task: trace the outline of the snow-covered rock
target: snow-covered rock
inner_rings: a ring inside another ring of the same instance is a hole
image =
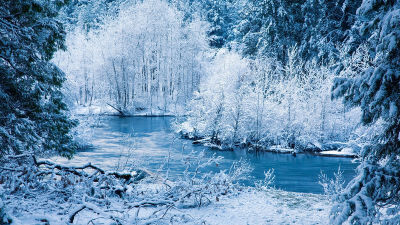
[[[280,153],[291,153],[295,152],[295,149],[285,147],[277,145],[273,145],[275,146],[271,146],[267,149],[270,151]]]
[[[323,151],[319,153],[319,154],[327,156],[338,156],[353,157],[357,157],[358,154],[351,148],[347,147],[344,148],[340,150],[337,150]]]

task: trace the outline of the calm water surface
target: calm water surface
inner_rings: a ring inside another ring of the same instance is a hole
[[[114,169],[129,168],[125,165],[133,164],[153,172],[160,171],[160,167],[169,168],[169,178],[173,179],[182,174],[185,168],[184,159],[191,152],[197,154],[205,150],[207,158],[213,154],[224,157],[218,167],[209,168],[210,170],[229,169],[233,162],[244,159],[254,168],[247,180],[242,183],[246,185],[253,185],[255,181],[264,179],[264,171],[274,168],[275,174],[275,186],[286,191],[313,193],[322,193],[322,188],[318,183],[318,177],[321,171],[331,177],[340,167],[347,183],[355,174],[356,165],[351,159],[345,158],[324,157],[300,154],[296,157],[286,154],[265,153],[257,154],[240,151],[214,151],[199,145],[193,145],[190,140],[181,139],[171,130],[171,122],[175,121],[173,117],[105,117],[101,119],[104,126],[93,128],[93,148],[78,153],[73,160],[67,162],[65,159],[55,158],[54,160],[77,165],[91,162],[104,168],[116,170]]]

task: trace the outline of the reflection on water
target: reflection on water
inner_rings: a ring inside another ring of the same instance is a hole
[[[332,177],[339,165],[347,182],[355,175],[354,169],[358,166],[347,158],[322,157],[309,155],[299,154],[295,157],[287,154],[263,153],[258,154],[248,153],[244,151],[214,151],[200,145],[192,145],[190,140],[181,139],[174,134],[170,125],[174,118],[170,117],[103,117],[104,127],[94,128],[93,148],[79,153],[70,161],[59,158],[53,158],[59,162],[75,165],[85,164],[89,162],[107,169],[115,170],[123,168],[129,169],[131,165],[145,168],[151,171],[158,171],[168,160],[169,175],[171,179],[182,174],[185,168],[183,157],[191,152],[198,153],[206,149],[206,157],[210,157],[213,153],[224,158],[217,168],[208,169],[229,169],[232,163],[243,158],[254,168],[249,179],[244,181],[244,185],[253,185],[255,181],[264,179],[264,171],[274,168],[275,174],[275,187],[288,191],[314,193],[322,193],[322,188],[318,183],[318,177],[321,171]]]

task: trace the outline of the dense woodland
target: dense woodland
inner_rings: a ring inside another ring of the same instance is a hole
[[[100,108],[102,112],[110,112],[125,115],[172,115],[183,116],[175,123],[176,130],[185,137],[203,141],[224,150],[242,147],[254,150],[264,150],[274,146],[293,148],[297,151],[322,151],[338,145],[350,147],[360,158],[361,163],[357,170],[358,175],[342,190],[334,194],[334,206],[331,212],[331,224],[374,224],[398,224],[400,220],[400,110],[400,2],[396,0],[221,0],[178,1],[150,0],[51,0],[3,0],[0,6],[0,162],[29,155],[44,157],[55,154],[72,157],[79,144],[73,134],[78,122],[70,117],[83,108]],[[0,187],[8,182],[4,173],[14,171],[3,166],[0,178]],[[46,165],[55,169],[61,167],[35,161],[32,165]],[[0,209],[0,219],[7,216]]]

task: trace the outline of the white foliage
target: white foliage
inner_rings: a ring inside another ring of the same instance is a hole
[[[344,186],[345,182],[343,177],[343,173],[340,169],[340,167],[339,167],[337,172],[334,173],[334,178],[332,179],[328,178],[328,176],[321,171],[321,173],[319,176],[319,184],[323,187],[324,191],[324,193],[331,201],[335,201],[339,194],[341,194],[344,189]]]
[[[250,144],[257,148],[272,145],[281,145],[301,148],[311,143],[318,146],[322,143],[332,141],[347,141],[358,124],[359,110],[348,111],[346,107],[338,101],[330,99],[330,91],[335,74],[329,69],[314,62],[303,63],[297,54],[297,48],[291,48],[288,53],[289,59],[287,65],[283,66],[272,58],[261,58],[253,60],[243,58],[237,53],[223,49],[219,51],[210,60],[206,75],[200,87],[200,91],[194,94],[187,120],[177,129],[192,138],[205,138],[209,137],[211,142],[230,148],[235,145]]]
[[[197,19],[188,24],[183,22],[183,13],[170,4],[162,0],[152,0],[129,4],[125,4],[116,18],[107,18],[101,28],[88,32],[78,29],[67,36],[68,52],[58,52],[54,60],[67,75],[68,85],[66,93],[76,104],[85,105],[98,104],[104,107],[108,103],[119,109],[131,113],[146,110],[150,113],[162,113],[175,112],[184,106],[198,88],[203,69],[200,64],[202,54],[207,48],[207,42],[205,34],[206,24]]]

